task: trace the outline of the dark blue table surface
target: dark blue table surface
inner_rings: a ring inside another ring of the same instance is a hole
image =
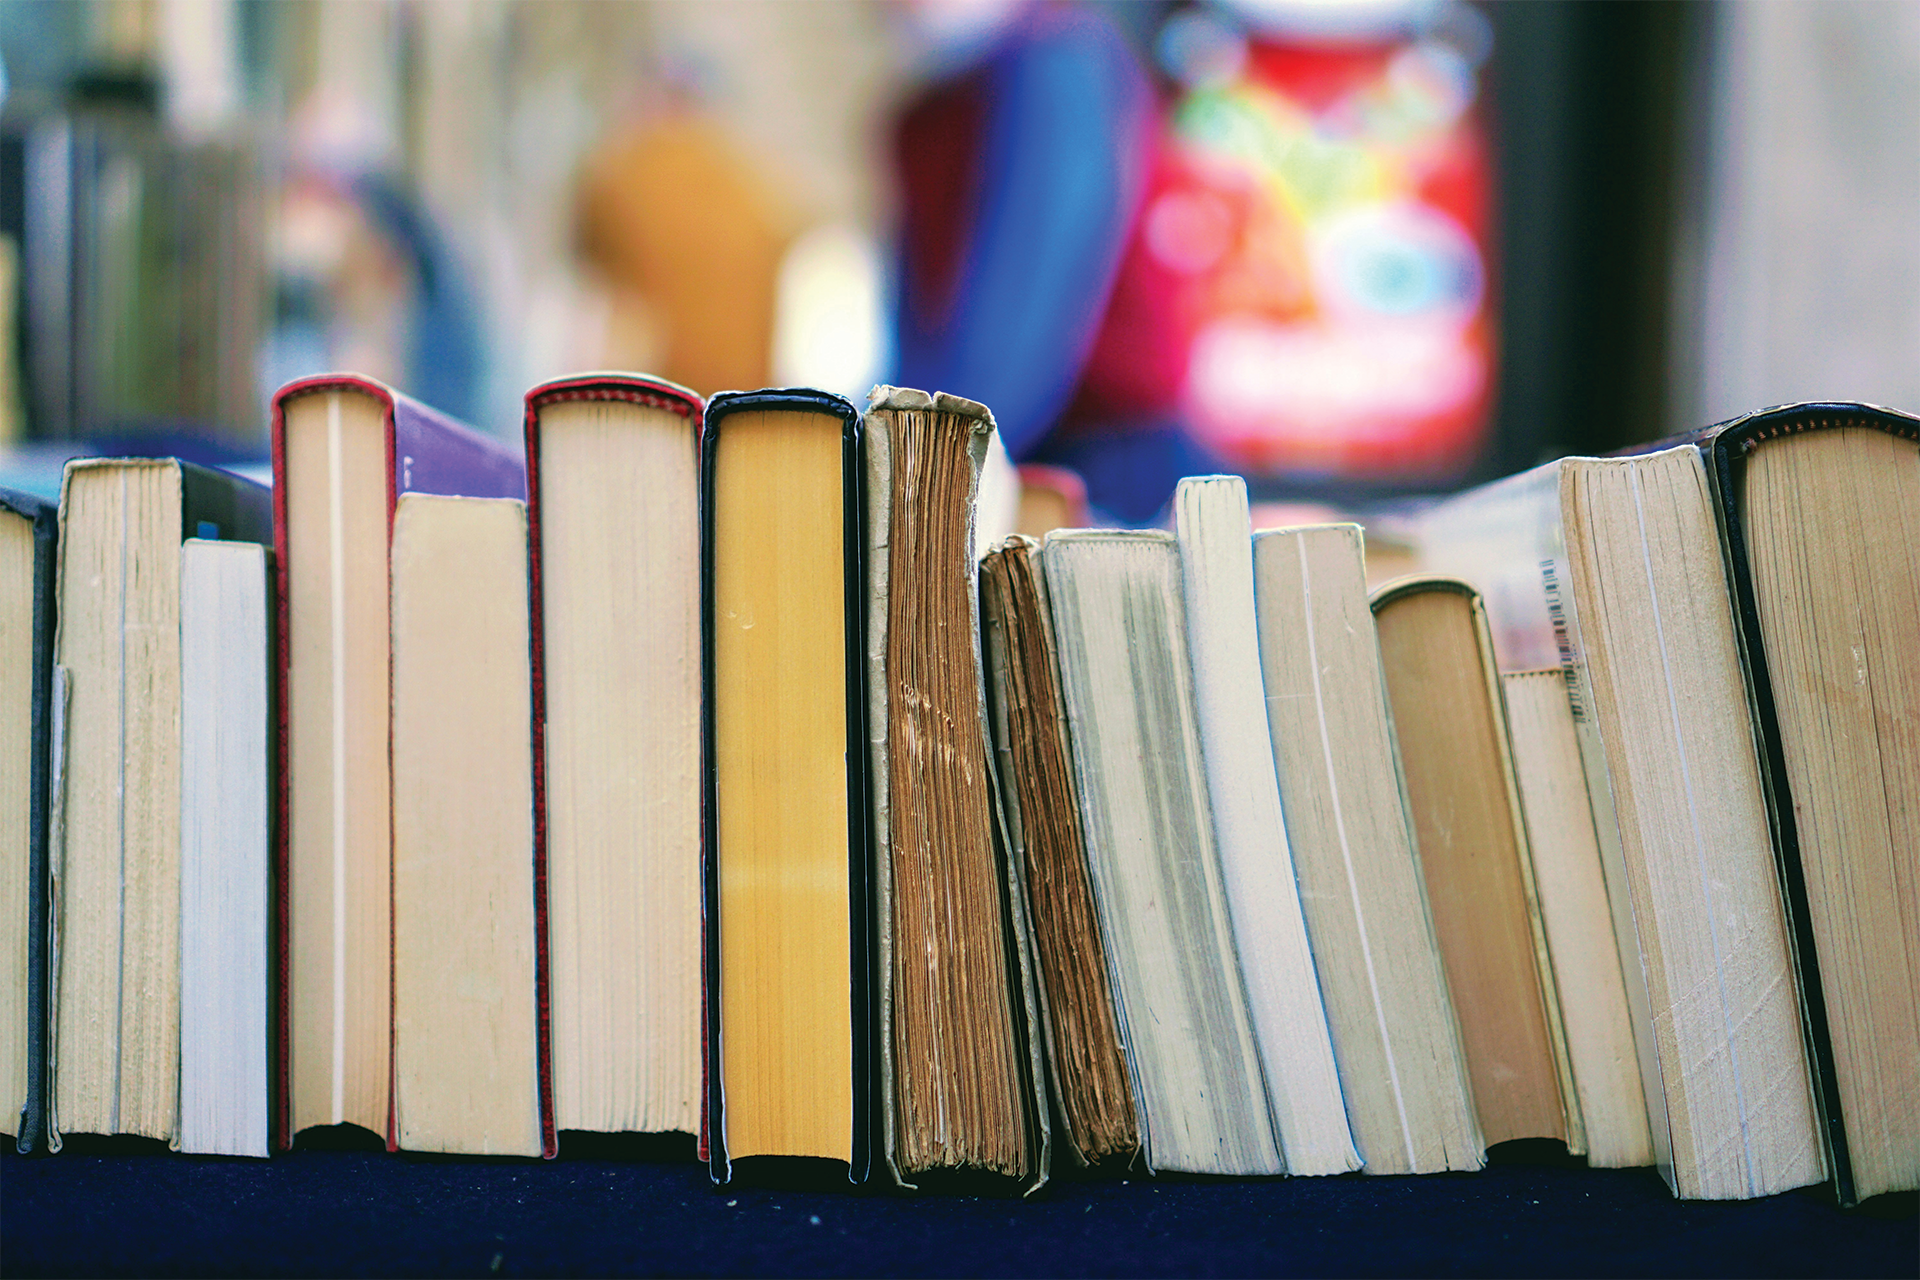
[[[429,1160],[361,1151],[303,1151],[265,1162],[153,1154],[90,1154],[72,1149],[56,1157],[0,1159],[0,1269],[8,1278],[40,1274],[253,1275],[859,1274],[864,1275],[1549,1275],[1920,1276],[1920,1228],[1911,1194],[1843,1213],[1815,1190],[1738,1203],[1676,1203],[1652,1170],[1600,1171],[1552,1163],[1498,1163],[1479,1173],[1441,1176],[1233,1181],[1166,1177],[1056,1182],[1033,1200],[864,1193],[819,1187],[710,1187],[703,1167],[678,1161],[569,1157],[547,1163]]]

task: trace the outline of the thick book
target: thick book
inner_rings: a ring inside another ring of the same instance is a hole
[[[539,384],[525,395],[532,668],[535,839],[546,874],[541,950],[548,955],[552,1092],[557,1131],[698,1132],[702,1090],[700,994],[701,718],[699,453],[705,401],[684,387],[641,375],[596,372]]]
[[[270,752],[270,662],[268,552],[257,543],[195,538],[185,541],[181,554],[181,793],[180,946],[181,988],[178,1151],[265,1158],[269,1153]]]
[[[276,589],[276,758],[281,762],[274,812],[276,991],[274,1139],[283,1150],[307,1127],[353,1124],[396,1143],[392,1102],[392,813],[390,554],[393,514],[403,493],[524,499],[524,467],[516,450],[368,378],[330,373],[289,383],[274,396],[271,431]]]
[[[1711,482],[1697,439],[1625,457],[1563,459],[1449,499],[1424,515],[1417,533],[1423,565],[1475,581],[1486,600],[1498,665],[1505,672],[1558,668],[1575,728],[1631,1019],[1655,1161],[1678,1196],[1748,1199],[1823,1180],[1829,1175],[1815,1114],[1785,903],[1777,877],[1766,791]]]
[[[48,846],[54,683],[55,569],[57,550],[57,505],[30,494],[0,487],[0,733],[0,823],[6,824],[0,836],[0,943],[6,950],[0,975],[0,1067],[7,1091],[0,1102],[20,1153],[32,1152],[45,1136],[47,1074]]]
[[[1524,1138],[1558,1138],[1577,1156],[1585,1150],[1583,1125],[1571,1081],[1558,991],[1546,941],[1501,692],[1481,599],[1471,585],[1456,579],[1417,575],[1382,585],[1371,595],[1397,746],[1435,929],[1457,1016],[1482,1134],[1489,1144]]]
[[[1280,1174],[1286,1170],[1247,1002],[1216,840],[1190,666],[1179,548],[1169,532],[1082,530],[1050,533],[1042,550],[1084,831],[1147,1165],[1154,1169],[1213,1174]]]
[[[57,1150],[65,1133],[127,1134],[172,1141],[178,1137],[181,1015],[182,715],[182,543],[192,537],[263,543],[270,535],[268,493],[252,481],[168,459],[92,459],[69,462],[63,479],[55,660],[68,687],[55,737],[61,741],[51,843],[49,1147]]]
[[[1347,523],[1262,531],[1253,537],[1253,568],[1266,713],[1288,837],[1338,1067],[1347,1118],[1368,1174],[1400,1174],[1479,1169],[1485,1153],[1402,786],[1378,643],[1368,603],[1360,527]]]
[[[536,974],[536,892],[525,508],[519,501],[410,493],[401,496],[394,517],[392,560],[392,634],[394,1130],[400,1148],[426,1152],[534,1157],[550,1152],[551,1116],[543,1096]]]
[[[1715,497],[1754,717],[1769,787],[1776,852],[1801,981],[1802,1010],[1831,1170],[1841,1203],[1920,1185],[1920,922],[1920,735],[1920,560],[1920,418],[1860,404],[1801,404],[1769,409],[1710,428],[1700,438]]]
[[[1000,794],[1008,856],[1025,892],[1048,1086],[1059,1122],[1053,1127],[1072,1163],[1084,1167],[1131,1161],[1140,1148],[1137,1114],[1086,851],[1052,629],[1035,539],[1017,534],[991,549],[980,564],[981,630],[996,786]]]
[[[1264,696],[1250,699],[1249,690],[1263,689],[1255,599],[1251,529],[1245,483],[1237,475],[1181,479],[1174,496],[1174,527],[1181,560],[1188,654],[1214,830],[1250,1015],[1255,1028],[1269,1100],[1289,1174],[1334,1175],[1359,1169],[1346,1111],[1284,819]]]
[[[871,1173],[875,1128],[868,747],[866,705],[863,469],[859,412],[844,397],[808,389],[724,393],[709,402],[702,438],[703,864],[705,1091],[701,1144],[715,1182],[727,1183],[743,1157],[799,1157],[837,1162],[857,1184]]]
[[[990,758],[979,643],[976,526],[1013,515],[977,509],[995,423],[985,406],[958,397],[883,386],[874,388],[862,428],[867,468],[867,648],[881,1141],[889,1172],[903,1187],[973,1172],[1000,1175],[1037,1190],[1047,1178],[1049,1121],[1042,1102],[1039,1032],[1023,884],[1009,873]]]

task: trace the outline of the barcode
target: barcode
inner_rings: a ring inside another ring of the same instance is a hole
[[[1557,573],[1556,563],[1552,558],[1540,561],[1540,566],[1548,611],[1553,627],[1563,680],[1574,720],[1578,723],[1586,718],[1576,670],[1576,660]]]

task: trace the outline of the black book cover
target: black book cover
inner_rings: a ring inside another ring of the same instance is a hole
[[[273,543],[271,490],[266,486],[236,474],[181,461],[183,529],[181,538],[202,538],[255,542],[271,548]]]
[[[872,1005],[872,878],[868,830],[870,812],[865,654],[864,464],[859,410],[843,396],[812,389],[788,388],[721,393],[708,400],[700,452],[702,620],[702,894],[705,1073],[701,1149],[715,1184],[726,1184],[733,1175],[725,1141],[725,1097],[720,1053],[722,1042],[718,859],[724,855],[715,838],[718,799],[715,773],[713,576],[715,567],[713,517],[716,450],[728,416],[741,411],[793,411],[826,414],[842,421],[841,456],[848,814],[853,1127],[849,1179],[863,1185],[871,1174],[875,1120],[876,1041]]]
[[[32,522],[34,546],[29,791],[29,888],[27,896],[27,1023],[28,1079],[25,1103],[16,1128],[17,1151],[30,1153],[43,1139],[46,1114],[49,872],[48,857],[52,674],[55,621],[54,585],[57,537],[57,504],[30,494],[0,487],[0,506]]]

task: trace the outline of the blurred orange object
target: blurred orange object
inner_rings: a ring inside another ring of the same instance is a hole
[[[1018,468],[1021,485],[1021,494],[1016,524],[1016,531],[1034,537],[1042,537],[1053,529],[1085,527],[1090,521],[1086,484],[1079,474],[1067,468],[1038,464],[1026,464]]]
[[[676,106],[611,136],[589,157],[582,174],[578,210],[579,249],[585,260],[605,275],[613,297],[603,362],[611,367],[645,368],[709,395],[721,390],[764,386],[770,381],[778,270],[783,255],[797,228],[797,219],[776,188],[719,127],[690,108]]]

